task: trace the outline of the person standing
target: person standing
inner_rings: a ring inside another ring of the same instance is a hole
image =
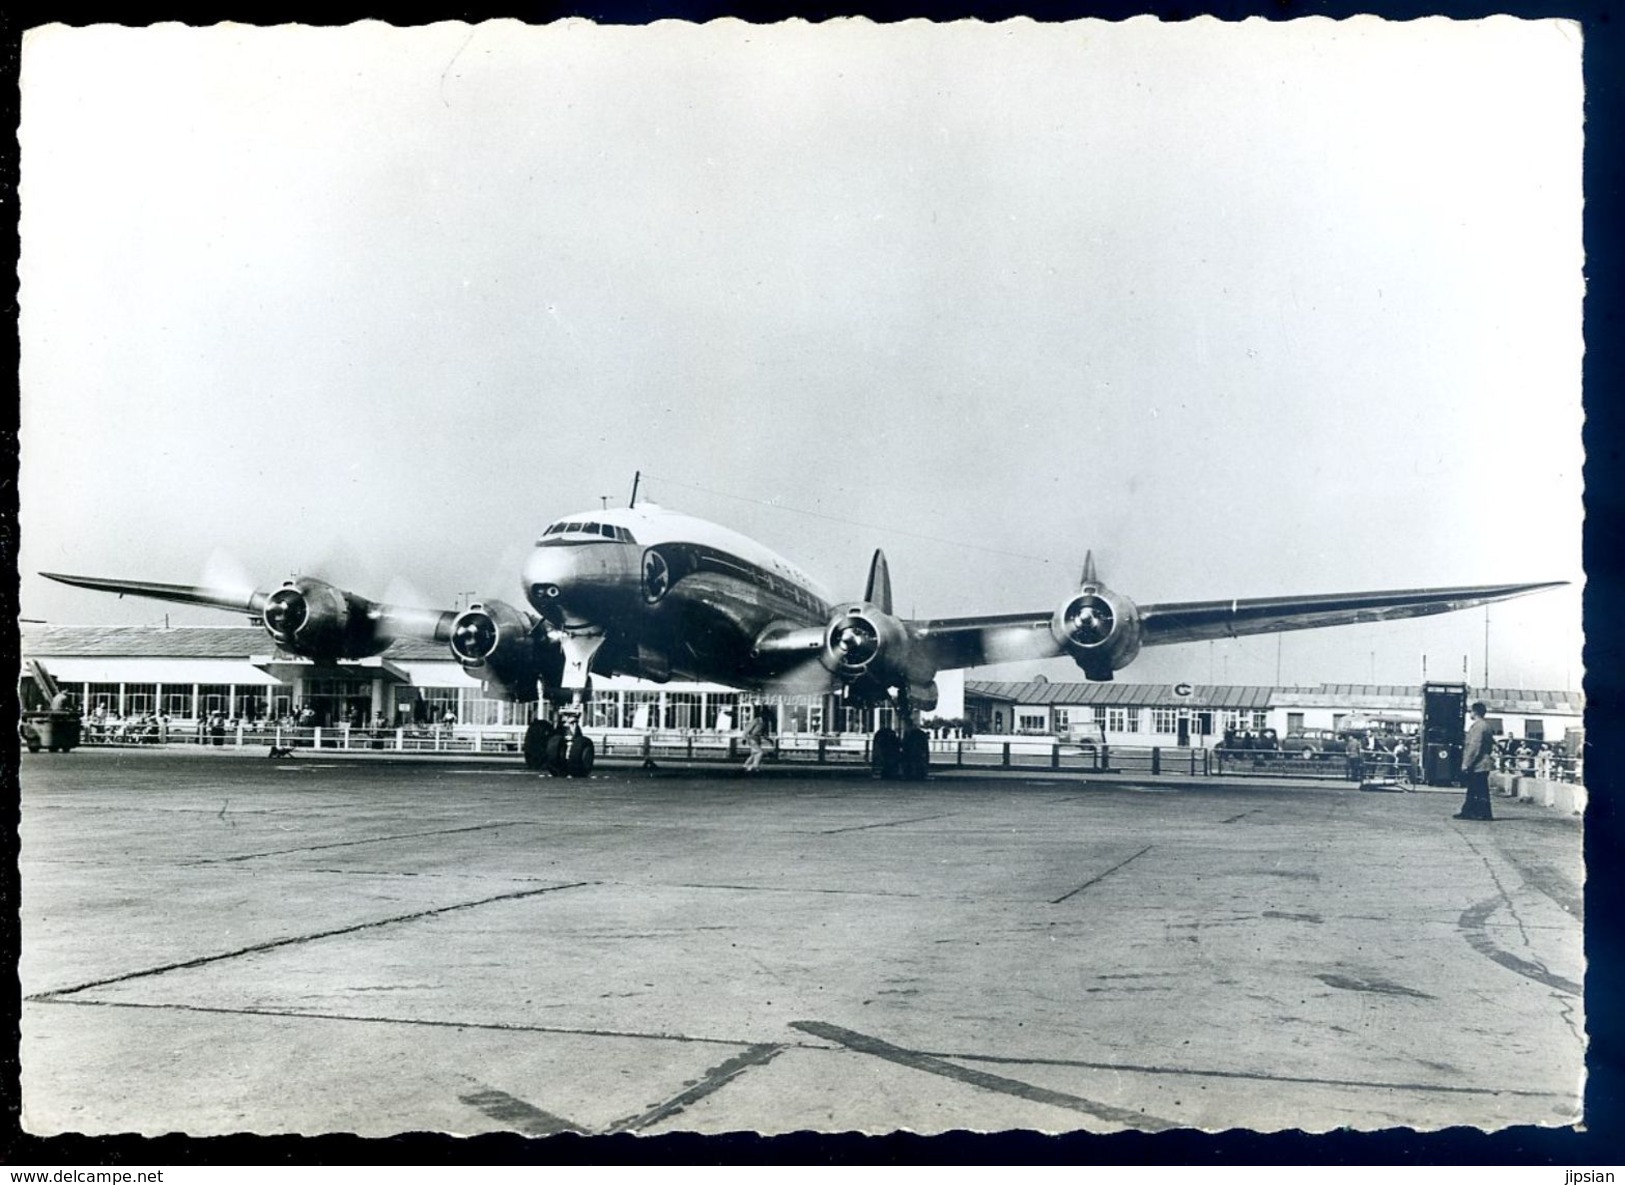
[[[1349,779],[1358,782],[1363,782],[1363,753],[1358,736],[1351,734],[1346,739],[1345,750],[1347,762],[1347,775]]]
[[[1470,708],[1472,722],[1467,732],[1463,748],[1461,767],[1466,787],[1466,795],[1461,809],[1453,818],[1466,820],[1491,821],[1493,817],[1489,794],[1488,781],[1493,762],[1492,754],[1493,740],[1486,718],[1487,706],[1481,701],[1475,701]]]
[[[744,766],[744,772],[753,773],[759,769],[765,756],[767,744],[767,723],[764,712],[758,707],[745,734],[746,744],[750,751]]]

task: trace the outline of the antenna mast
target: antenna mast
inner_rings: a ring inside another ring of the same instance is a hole
[[[634,508],[635,506],[639,483],[641,476],[641,471],[635,471],[634,480],[629,501],[629,508]]]

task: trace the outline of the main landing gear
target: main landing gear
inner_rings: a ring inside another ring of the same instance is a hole
[[[906,722],[903,733],[888,727],[879,729],[874,736],[871,747],[871,767],[875,775],[884,780],[924,781],[929,775],[929,736],[916,722],[915,712],[907,697],[899,695],[895,697],[899,718]]]

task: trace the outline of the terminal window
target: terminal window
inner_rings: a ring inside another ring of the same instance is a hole
[[[659,707],[659,692],[630,691],[624,693],[622,708],[622,728],[651,729],[656,726]]]
[[[701,708],[700,695],[696,693],[680,692],[667,692],[666,698],[663,727],[669,730],[691,730],[699,727],[701,716]]]
[[[737,720],[738,695],[734,693],[708,693],[706,697],[705,712],[705,728],[712,730],[718,729],[718,715],[726,711],[732,719]]]
[[[124,705],[123,711],[126,716],[137,716],[156,712],[158,688],[156,684],[127,684],[125,688]]]

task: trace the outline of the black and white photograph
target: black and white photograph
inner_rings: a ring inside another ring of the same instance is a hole
[[[707,22],[38,26],[22,38],[19,140],[20,1124],[31,1135],[519,1134],[1364,1132],[1581,1128],[1586,1118],[1582,397],[1583,35],[1572,20],[1472,19]]]

